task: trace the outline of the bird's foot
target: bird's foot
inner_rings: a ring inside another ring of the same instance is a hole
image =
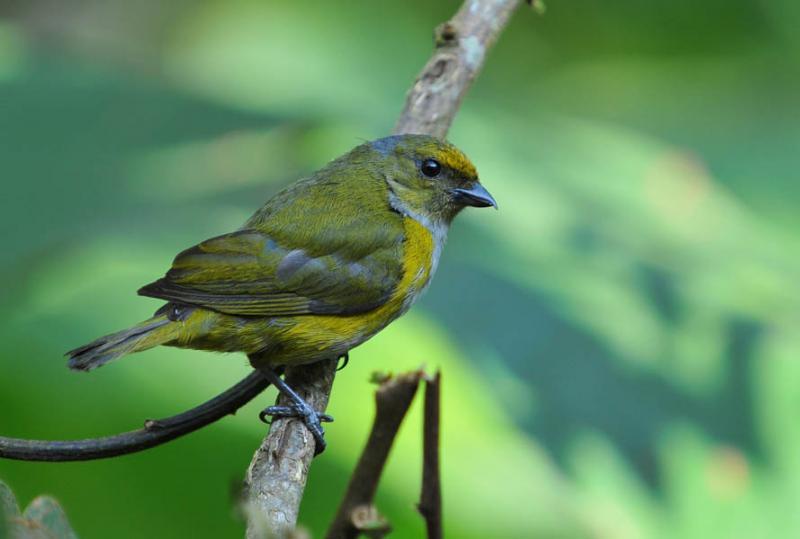
[[[259,418],[266,423],[270,423],[268,416],[275,418],[300,418],[311,433],[315,440],[315,455],[322,453],[326,447],[326,443],[324,437],[324,430],[321,424],[324,422],[333,422],[333,417],[327,414],[321,413],[315,410],[301,398],[287,406],[276,405],[268,407],[259,413]]]
[[[327,445],[324,439],[324,432],[321,422],[332,422],[333,418],[329,415],[317,411],[286,383],[274,369],[262,366],[261,371],[268,380],[290,401],[288,405],[279,405],[267,407],[259,415],[261,420],[268,423],[267,416],[271,416],[279,418],[286,418],[295,417],[301,419],[313,436],[315,441],[315,455],[318,455],[324,451]]]

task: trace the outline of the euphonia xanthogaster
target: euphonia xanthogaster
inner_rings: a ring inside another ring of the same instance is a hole
[[[493,198],[479,182],[475,167],[462,152],[449,143],[426,135],[397,135],[362,144],[305,179],[296,182],[274,196],[237,231],[210,239],[180,253],[164,277],[140,289],[138,294],[168,301],[153,317],[129,329],[106,336],[69,352],[69,368],[89,371],[121,356],[161,345],[248,354],[252,366],[262,370],[279,389],[292,393],[272,369],[342,356],[371,337],[409,309],[428,284],[435,271],[452,219],[466,206],[497,206]],[[294,410],[271,411],[304,416],[321,449],[324,445],[319,418],[304,402],[295,400]]]

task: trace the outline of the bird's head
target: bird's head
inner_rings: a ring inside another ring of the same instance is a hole
[[[448,223],[465,207],[497,207],[496,202],[487,190],[480,184],[475,167],[462,152],[450,143],[430,136],[409,134],[386,137],[369,143],[370,148],[380,155],[381,171],[390,189],[390,202],[395,209],[411,216],[417,216],[433,221]]]

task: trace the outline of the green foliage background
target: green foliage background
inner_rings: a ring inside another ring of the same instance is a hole
[[[332,515],[372,419],[371,371],[442,367],[444,375],[444,499],[449,537],[751,538],[800,536],[800,333],[800,263],[798,153],[800,146],[800,10],[794,2],[551,0],[544,18],[524,10],[517,15],[467,99],[449,137],[473,158],[501,211],[469,211],[457,222],[433,287],[414,311],[352,354],[351,365],[338,377],[330,410],[338,421],[328,429],[330,449],[313,467],[301,520],[319,536]],[[78,438],[118,432],[198,403],[247,374],[245,358],[166,349],[147,352],[86,376],[66,371],[62,352],[150,315],[159,302],[135,296],[137,287],[161,275],[176,252],[204,238],[234,229],[275,190],[356,144],[390,131],[411,81],[429,55],[432,28],[455,11],[458,2],[335,2],[41,0],[4,3],[0,20],[0,283],[0,434],[23,437]],[[238,537],[243,529],[234,512],[231,493],[264,431],[256,412],[274,399],[271,392],[236,415],[189,437],[143,454],[90,463],[49,464],[0,461],[0,472],[24,505],[41,492],[56,496],[80,537]],[[420,409],[415,407],[403,430],[382,485],[379,504],[402,538],[420,537],[423,528],[413,509],[419,486]]]

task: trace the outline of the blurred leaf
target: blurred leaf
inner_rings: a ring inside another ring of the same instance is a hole
[[[40,496],[34,499],[21,515],[14,496],[7,484],[0,481],[0,507],[5,517],[0,524],[0,538],[19,539],[77,539],[77,536],[72,529],[63,510],[56,500],[47,496]]]

